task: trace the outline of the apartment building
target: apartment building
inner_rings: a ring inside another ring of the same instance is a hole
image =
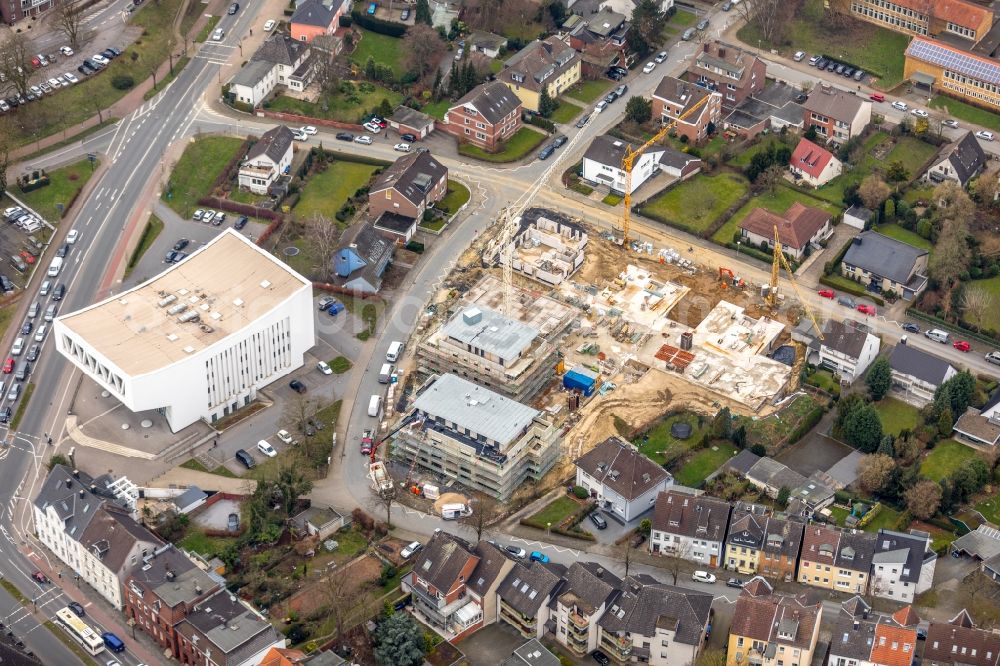
[[[805,528],[800,558],[798,581],[815,587],[863,595],[867,592],[871,574],[872,558],[874,554],[876,535],[858,530],[843,530],[812,523]]]
[[[553,100],[581,80],[581,55],[557,36],[551,36],[545,39],[532,42],[516,53],[505,62],[501,71],[497,76],[497,80],[505,84],[521,101],[525,109],[537,112],[542,91],[545,90]]]
[[[861,378],[878,355],[881,341],[868,326],[853,320],[838,321],[829,319],[824,325],[823,331],[824,337],[820,345],[819,365],[838,373],[843,381],[851,383]]]
[[[733,512],[726,541],[725,568],[744,574],[762,574],[769,577],[788,580],[794,579],[801,545],[804,526],[799,520],[778,518],[767,513],[762,506],[737,506]]]
[[[561,592],[566,567],[552,563],[545,564],[535,561],[527,564],[516,563],[497,589],[498,608],[497,621],[506,623],[513,627],[525,638],[539,638],[544,634],[552,612],[552,602]]]
[[[703,566],[718,567],[722,561],[724,544],[731,508],[729,503],[706,495],[694,496],[676,491],[669,491],[658,494],[655,504],[649,544],[651,553],[681,558]]]
[[[190,609],[176,627],[180,652],[173,655],[180,663],[195,666],[258,666],[272,648],[285,648],[285,639],[264,616],[227,590],[223,589]]]
[[[706,139],[711,129],[720,127],[723,94],[719,90],[669,76],[664,76],[652,94],[652,115],[664,125],[677,121],[674,130],[678,136],[686,136],[690,143],[696,144]]]
[[[554,612],[556,624],[554,631],[556,640],[577,655],[583,657],[598,648],[600,635],[599,621],[621,593],[622,580],[595,562],[574,562],[568,569],[564,578],[565,582],[555,602]]]
[[[772,586],[763,578],[758,575],[746,584],[738,597],[728,640],[727,666],[808,666],[812,662],[818,638],[822,615],[822,603],[809,601],[805,595],[793,597],[774,594]]]
[[[686,73],[686,80],[722,95],[721,105],[728,113],[749,97],[764,90],[766,83],[766,64],[755,54],[738,47],[719,41],[706,42],[696,54]]]
[[[923,662],[929,666],[995,666],[1000,658],[1000,632],[977,627],[970,613],[964,609],[947,622],[930,621],[924,648]]]
[[[917,650],[917,632],[916,627],[919,618],[911,606],[904,607],[890,616],[873,612],[869,605],[858,595],[843,603],[832,636],[830,647],[829,666],[912,666]]]
[[[931,538],[928,533],[917,530],[911,530],[907,533],[881,529],[877,535],[873,559],[872,578],[869,590],[873,595],[905,603],[912,603],[915,596],[931,588],[937,559],[937,555],[931,548]]]
[[[489,152],[500,150],[504,142],[516,133],[522,126],[522,101],[507,86],[497,80],[479,85],[457,101],[446,113],[440,128],[444,131],[455,136],[461,141],[466,141]]]

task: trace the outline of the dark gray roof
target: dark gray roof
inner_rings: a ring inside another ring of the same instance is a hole
[[[273,64],[268,62],[255,60],[248,63],[231,79],[230,84],[244,86],[252,88],[257,86],[264,78],[268,76],[274,66]]]
[[[269,622],[245,605],[227,590],[223,590],[203,601],[190,611],[177,627],[178,632],[190,640],[192,636],[199,636],[200,650],[211,649],[215,655],[226,654],[226,663],[238,664],[282,639]]]
[[[985,166],[987,159],[985,152],[979,142],[971,131],[967,131],[962,138],[955,141],[944,150],[942,156],[949,161],[957,176],[963,186]]]
[[[765,536],[762,547],[763,551],[773,557],[779,557],[784,556],[793,561],[797,559],[802,541],[804,524],[798,520],[788,520],[769,516],[764,519]]]
[[[713,541],[722,542],[725,538],[731,508],[728,502],[707,495],[695,496],[673,491],[659,493],[657,498],[652,519],[652,529],[672,534]]]
[[[607,165],[617,168],[621,168],[622,159],[626,151],[628,144],[626,141],[607,135],[601,135],[594,137],[583,158],[591,160],[603,165]]]
[[[855,659],[868,662],[874,642],[878,615],[873,615],[872,619],[868,619],[868,614],[863,612],[856,616],[842,610],[832,633],[830,647],[830,655],[850,659]]]
[[[501,666],[560,666],[560,660],[551,652],[537,639],[531,639],[515,649],[512,655],[503,662]]]
[[[527,566],[518,562],[499,586],[497,592],[501,599],[515,610],[527,617],[534,617],[538,611],[560,584],[560,576],[554,573],[552,569],[539,562],[533,562]]]
[[[504,551],[488,541],[479,541],[473,551],[480,559],[467,583],[467,588],[478,595],[483,596],[501,573],[504,566],[509,560]]]
[[[609,437],[575,461],[575,465],[592,477],[599,480],[606,486],[628,501],[634,500],[671,477],[664,469],[642,454],[633,446],[619,437]]]
[[[753,453],[749,449],[745,449],[726,461],[723,466],[726,470],[732,471],[745,476],[754,465],[759,461],[761,457]]]
[[[291,130],[283,125],[278,125],[265,133],[250,149],[247,154],[247,162],[265,154],[274,164],[278,164],[291,147],[294,136]]]
[[[859,205],[853,205],[845,212],[845,216],[849,215],[867,222],[875,214],[871,210]]]
[[[765,539],[767,517],[737,508],[733,512],[727,536],[726,543],[760,550]]]
[[[882,529],[878,531],[873,558],[873,564],[881,564],[898,563],[902,565],[899,580],[905,582],[916,583],[919,579],[923,563],[936,559],[936,553],[927,550],[927,544],[926,533],[912,530],[910,534]]]
[[[851,358],[857,359],[862,351],[867,337],[870,333],[870,328],[851,319],[843,322],[830,319],[825,323],[823,332],[824,338],[822,345],[828,348],[842,353]]]
[[[445,595],[460,584],[459,577],[463,569],[468,565],[469,561],[478,557],[472,550],[472,546],[465,540],[440,530],[434,534],[429,542],[419,553],[413,567],[414,574]]]
[[[296,8],[291,18],[291,23],[305,24],[324,28],[330,26],[334,15],[347,0],[303,0]]]
[[[172,503],[180,509],[182,509],[196,502],[207,498],[207,494],[196,486],[191,486],[180,495],[177,496],[172,499]]]
[[[928,250],[923,250],[873,231],[868,231],[857,236],[843,259],[844,263],[867,270],[901,284],[906,284],[914,272],[916,263],[919,258],[928,254]]]
[[[697,645],[708,622],[712,601],[712,595],[658,583],[649,576],[634,576],[625,580],[622,586],[622,593],[600,619],[599,624],[605,631],[614,632],[622,631],[652,637],[657,626],[676,631],[674,641],[689,645]]]
[[[383,171],[376,179],[371,189],[372,194],[391,188],[397,191],[413,204],[418,205],[423,202],[433,187],[443,178],[447,177],[448,169],[428,152],[413,152],[401,157]]]
[[[412,128],[422,129],[433,125],[435,121],[431,116],[406,106],[400,106],[396,108],[389,120]]]
[[[892,369],[903,374],[912,376],[931,384],[937,386],[945,381],[945,376],[952,367],[948,362],[938,357],[923,351],[911,345],[899,344],[893,349],[890,359]]]
[[[678,169],[682,169],[692,162],[701,162],[700,158],[694,156],[674,149],[669,147],[661,147],[663,154],[659,160],[660,164],[672,167]]]
[[[618,594],[618,589],[622,585],[622,580],[595,562],[581,562],[577,561],[570,566],[565,576],[565,584],[559,597],[560,601],[566,606],[577,605],[589,615]]]
[[[389,211],[384,211],[377,216],[373,223],[375,227],[383,229],[399,234],[404,234],[409,230],[417,223],[416,219]]]
[[[376,285],[380,284],[380,276],[393,255],[394,244],[379,235],[374,229],[373,225],[362,220],[345,230],[341,238],[339,252],[351,246],[355,246],[354,251],[367,263],[364,267],[351,273],[348,277],[342,279],[348,281],[353,280],[360,276],[364,277],[369,284]]]
[[[817,86],[810,94],[803,105],[806,110],[850,124],[867,100],[853,93],[830,87]]]
[[[125,510],[105,504],[96,513],[79,540],[84,547],[101,560],[102,564],[115,573],[123,572],[129,555],[137,544],[144,543],[150,552],[163,545],[163,541],[157,536],[131,518]]]
[[[171,608],[181,603],[193,603],[224,584],[224,579],[200,570],[186,555],[169,544],[155,552],[154,556],[149,558],[131,572],[131,577],[141,588],[151,591],[158,599]],[[153,599],[144,597],[145,603],[151,603]]]
[[[81,472],[76,479],[70,469],[62,465],[54,465],[34,500],[35,506],[44,511],[50,505],[64,523],[65,532],[73,539],[79,540],[101,505],[106,499],[91,491],[92,481],[89,476]]]
[[[859,530],[849,531],[845,530],[841,532],[839,548],[835,561],[836,566],[848,569],[862,570],[866,572],[870,570],[870,565],[874,552],[876,535]]]
[[[473,106],[479,114],[490,124],[496,124],[500,122],[507,116],[522,105],[521,100],[503,82],[493,81],[479,85],[457,101],[451,108],[463,106],[467,104]]]
[[[277,32],[271,35],[258,49],[251,58],[251,62],[263,62],[271,64],[278,64],[288,66],[292,66],[302,57],[309,47],[307,43],[301,42],[293,39],[287,33]]]

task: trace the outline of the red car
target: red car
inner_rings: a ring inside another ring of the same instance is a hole
[[[373,431],[369,429],[363,431],[361,450],[362,455],[370,455],[372,449],[373,443]]]
[[[33,579],[39,583],[46,584],[51,583],[47,576],[40,571],[36,571],[31,574]]]
[[[958,350],[964,352],[969,352],[971,348],[970,342],[962,340],[953,342],[953,347]]]
[[[836,295],[834,291],[829,289],[824,289],[817,292],[820,296],[825,298],[834,299]]]
[[[868,305],[864,304],[860,304],[856,307],[858,311],[864,314],[873,316],[876,315],[876,310],[875,306]]]
[[[15,362],[13,358],[8,357],[5,362],[3,366],[3,373],[8,374],[12,373],[14,368]]]
[[[24,249],[20,253],[21,258],[29,265],[35,263],[35,257]]]

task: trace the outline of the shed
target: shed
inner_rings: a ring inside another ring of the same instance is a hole
[[[873,211],[858,205],[853,205],[844,213],[843,222],[850,226],[861,230],[865,230],[874,214]]]
[[[434,130],[435,124],[435,118],[408,107],[404,106],[399,106],[388,120],[389,125],[400,134],[412,134],[419,139],[424,138]]]
[[[180,514],[187,514],[204,504],[209,496],[197,486],[190,486],[187,490],[172,499],[172,502],[175,506]]]
[[[314,504],[290,519],[295,528],[311,536],[316,536],[320,539],[325,539],[345,526],[346,522],[343,515],[330,507]]]
[[[569,390],[582,392],[584,396],[589,397],[594,393],[596,387],[599,382],[599,375],[591,370],[583,366],[577,366],[566,372],[563,377],[563,387]]]

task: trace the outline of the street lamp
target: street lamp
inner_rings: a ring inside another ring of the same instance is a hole
[[[741,241],[737,241],[736,243],[737,247],[737,257],[738,257],[741,247],[742,243]]]

